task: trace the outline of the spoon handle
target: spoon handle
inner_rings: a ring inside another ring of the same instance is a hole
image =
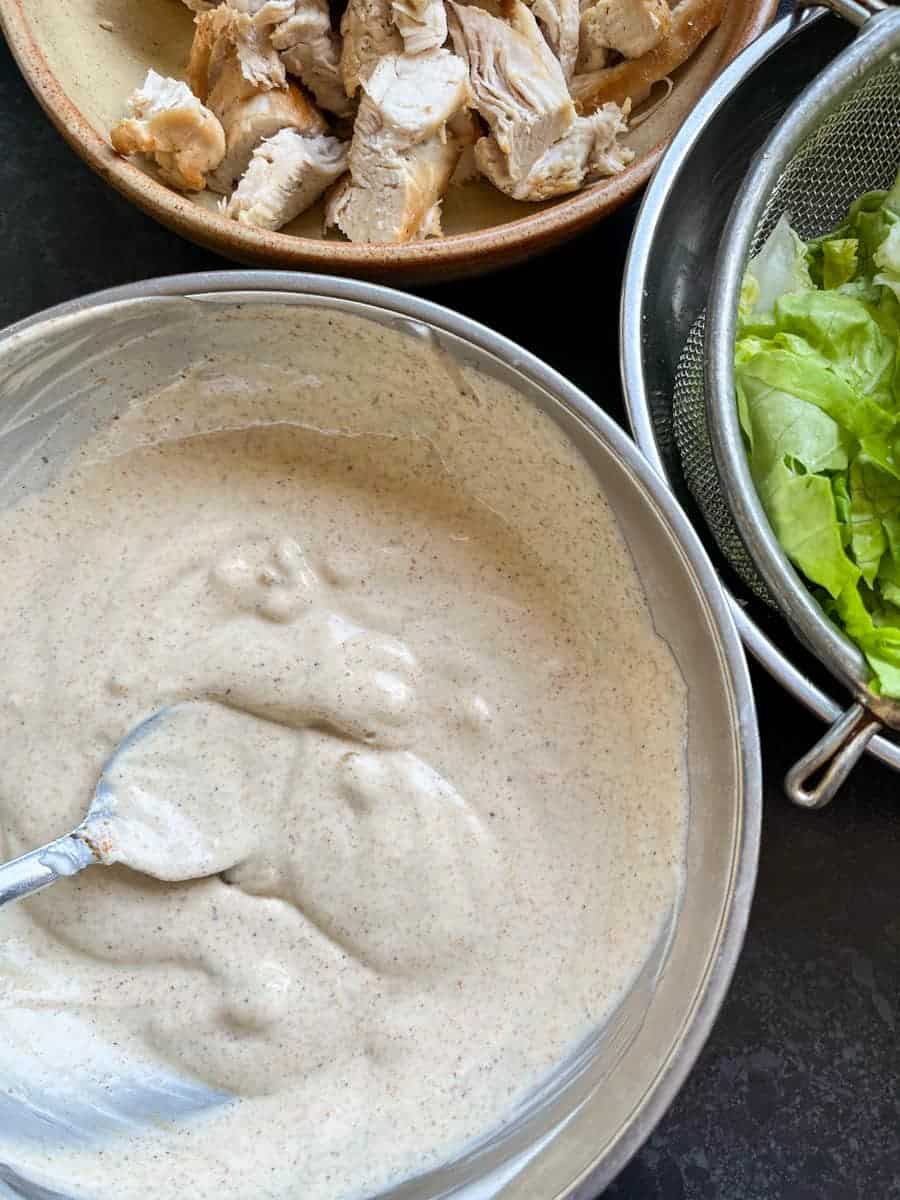
[[[75,832],[0,866],[0,907],[46,888],[61,878],[73,875],[98,861],[91,849]]]

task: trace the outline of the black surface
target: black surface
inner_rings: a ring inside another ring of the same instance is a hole
[[[649,1142],[605,1195],[612,1200],[849,1200],[900,1197],[900,1050],[900,778],[871,760],[862,765],[833,807],[818,815],[794,811],[780,794],[782,773],[822,731],[818,724],[755,668],[766,775],[764,831],[759,881],[746,947],[724,1010],[688,1084]],[[155,275],[224,268],[230,264],[175,237],[133,209],[83,166],[46,121],[0,42],[0,325],[87,291]],[[570,246],[522,268],[482,280],[429,289],[427,294],[514,337],[564,372],[621,421],[617,369],[618,286],[634,211],[629,209]]]

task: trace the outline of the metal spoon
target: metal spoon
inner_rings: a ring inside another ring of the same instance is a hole
[[[239,854],[235,839],[242,823],[225,819],[240,814],[243,799],[239,776],[215,769],[224,764],[252,718],[210,702],[187,702],[162,708],[133,728],[113,751],[103,768],[85,818],[73,832],[0,866],[0,907],[35,893],[94,865],[123,861],[146,874],[168,881],[183,881],[218,874],[234,864]],[[138,827],[149,828],[145,815],[155,809],[161,814],[150,831],[149,853],[136,862],[116,856],[111,831],[117,826],[119,836]],[[185,819],[179,804],[186,796],[195,811],[212,814],[207,828],[202,828]],[[185,792],[187,759],[202,761],[205,769],[193,773],[192,791]],[[129,807],[124,816],[119,812],[119,797],[130,792]]]

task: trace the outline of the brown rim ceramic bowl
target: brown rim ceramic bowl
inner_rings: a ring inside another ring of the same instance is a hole
[[[321,209],[302,216],[286,232],[274,233],[246,227],[220,215],[206,198],[195,200],[176,193],[112,151],[107,140],[110,126],[123,112],[125,99],[151,66],[161,73],[183,77],[192,33],[192,13],[177,0],[0,0],[0,23],[24,77],[48,115],[74,149],[102,177],[145,212],[192,241],[242,263],[374,277],[401,282],[447,279],[492,269],[528,258],[582,231],[624,203],[645,184],[672,136],[704,91],[725,66],[763,30],[774,16],[778,0],[729,0],[722,24],[675,75],[673,92],[628,137],[638,156],[624,173],[564,199],[542,205],[517,203],[482,182],[461,188],[445,205],[446,238],[397,246],[351,244],[336,237],[321,237]]]

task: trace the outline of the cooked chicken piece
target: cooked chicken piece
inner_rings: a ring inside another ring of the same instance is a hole
[[[349,172],[337,180],[337,181],[325,195],[325,208],[324,227],[326,231],[331,228],[338,228],[338,219],[353,186]]]
[[[224,213],[242,223],[270,230],[277,230],[310,207],[347,169],[347,145],[337,139],[321,135],[306,137],[291,129],[284,129],[255,148],[249,166],[230,199],[220,203]]]
[[[606,66],[611,55],[607,47],[593,43],[588,35],[581,35],[576,70],[578,76],[584,76],[591,73],[600,73]],[[573,75],[570,80],[577,77]]]
[[[415,55],[391,54],[382,59],[363,85],[363,96],[356,120],[349,158],[350,180],[331,197],[326,218],[354,242],[402,243],[434,230],[436,223],[434,209],[445,193],[463,148],[462,137],[454,131],[451,121],[466,105],[469,94],[465,62],[443,48]]]
[[[443,234],[441,222],[441,202],[437,201],[426,214],[414,240],[426,240],[430,238],[441,238]]]
[[[294,13],[296,6],[296,0],[225,0],[226,5],[240,13],[248,14],[253,17],[258,29],[272,29],[286,20]]]
[[[348,174],[336,184],[326,202],[325,228],[337,227],[337,218],[341,213],[344,202],[352,188],[352,182]],[[420,225],[409,240],[419,241],[443,237],[442,221],[441,216],[442,200],[438,200],[426,213]]]
[[[191,85],[196,94],[221,118],[232,104],[265,89],[284,88],[286,84],[285,66],[271,43],[272,29],[293,12],[293,0],[268,0],[254,13],[239,10],[230,2],[195,17],[195,31],[188,68]]]
[[[481,171],[478,165],[475,154],[475,144],[466,144],[463,149],[450,180],[450,187],[458,187],[474,181],[481,177]]]
[[[513,0],[465,0],[466,6],[476,8],[500,19],[508,20],[512,14]]]
[[[326,205],[325,228],[338,228],[351,242],[397,244],[442,236],[440,214],[442,199],[448,188],[458,154],[451,143],[442,145],[435,139],[421,145],[406,160],[372,163],[364,186],[358,186],[349,175],[336,186]]]
[[[208,187],[226,193],[246,170],[256,145],[287,127],[312,135],[326,132],[324,119],[296,86],[287,86],[284,63],[271,43],[272,31],[295,13],[296,0],[232,0],[197,16],[190,68],[191,85],[222,123],[226,140],[226,154],[220,166],[209,178]]]
[[[403,46],[406,53],[415,54],[443,46],[447,39],[448,32],[446,12],[444,0],[392,0],[392,8],[393,20],[403,39]]]
[[[579,47],[580,11],[579,0],[526,0],[542,31],[549,45],[560,62],[566,80],[570,79],[574,73]]]
[[[141,154],[150,156],[155,160],[162,178],[171,185],[182,190],[199,191],[205,188],[207,174],[219,166],[225,154],[226,140],[222,126],[215,116],[203,105],[183,82],[161,76],[151,69],[142,86],[130,95],[128,102],[130,116],[116,124],[111,131],[111,142],[117,152],[124,155]]]
[[[580,23],[580,43],[579,70],[600,70],[605,64],[607,50],[614,50],[627,59],[636,59],[656,48],[669,33],[672,21],[671,11],[668,0],[598,0],[584,9]]]
[[[668,35],[650,52],[638,59],[624,61],[612,67],[594,71],[578,71],[571,81],[570,88],[579,112],[587,113],[608,102],[623,104],[630,99],[635,106],[649,97],[654,84],[666,78],[693,54],[709,33],[719,25],[728,0],[679,0],[671,7],[671,23]]]
[[[260,92],[233,105],[227,110],[222,121],[227,145],[225,157],[218,169],[208,177],[208,186],[213,190],[226,194],[247,169],[253,152],[259,144],[284,129],[293,129],[309,137],[326,133],[326,123],[319,112],[295,85],[289,85],[286,89]]]
[[[181,0],[185,5],[194,12],[198,14],[212,10],[225,4],[234,9],[252,14],[259,13],[271,0]],[[275,0],[277,4],[283,0]],[[282,15],[281,19],[286,19]]]
[[[194,20],[194,33],[188,61],[187,73],[190,86],[195,95],[204,102],[208,99],[210,70],[213,48],[218,36],[218,26],[211,13],[205,11],[198,13]]]
[[[530,10],[519,0],[514,0],[509,24],[477,8],[450,2],[450,31],[455,49],[468,63],[475,107],[490,128],[496,147],[507,159],[506,176],[515,181],[524,180],[540,157],[566,133],[574,120],[575,114],[561,66],[542,35]]]
[[[450,181],[450,187],[458,186],[479,178],[481,174],[475,158],[475,146],[482,134],[482,128],[475,114],[470,109],[463,109],[455,115],[447,125],[461,149],[460,156]]]
[[[349,0],[341,21],[340,31],[343,38],[341,61],[341,70],[347,97],[354,96],[362,83],[366,80],[380,59],[389,54],[401,51],[403,47],[402,37],[393,23],[391,0]]]
[[[577,118],[566,134],[541,156],[524,179],[514,179],[508,174],[506,157],[498,148],[493,137],[482,138],[475,147],[475,158],[481,170],[495,186],[515,199],[525,201],[541,201],[576,191],[590,180],[619,173],[634,157],[634,152],[618,143],[618,135],[627,132],[627,123],[619,106],[610,104],[590,116]]]
[[[341,41],[332,28],[327,0],[297,0],[293,15],[277,27],[272,34],[272,44],[279,52],[287,70],[298,77],[311,92],[321,107],[339,116],[350,115],[352,107],[345,90],[341,70]]]
[[[611,52],[609,47],[596,37],[591,25],[593,9],[590,0],[582,0],[579,27],[579,47],[576,63],[576,73],[581,74],[601,71],[607,66]]]

